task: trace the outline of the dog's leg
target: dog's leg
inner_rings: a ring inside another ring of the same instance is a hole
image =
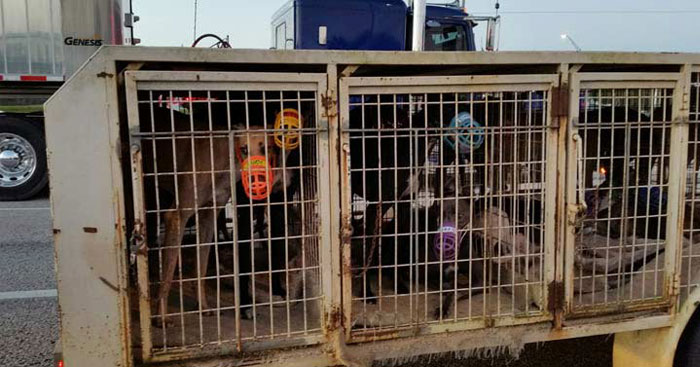
[[[236,200],[237,206],[237,222],[236,229],[238,233],[235,234],[238,240],[238,253],[239,273],[248,275],[239,275],[239,289],[236,290],[239,294],[241,309],[241,317],[244,319],[253,319],[253,313],[252,307],[253,301],[250,290],[252,277],[251,273],[253,269],[251,254],[254,245],[252,240],[251,225],[251,208],[248,206],[249,202],[243,191],[242,185],[238,183],[238,187]]]
[[[286,273],[279,271],[285,269],[288,261],[287,256],[287,251],[285,238],[285,230],[287,226],[284,213],[284,204],[278,204],[271,207],[270,213],[271,237],[278,239],[271,241],[271,256],[272,262],[271,267],[274,272],[272,276],[272,295],[277,295],[285,299],[287,298],[287,291],[288,287]],[[279,201],[283,202],[283,198]]]
[[[219,233],[223,236],[224,241],[231,242],[233,241],[231,234],[228,230],[227,225],[227,220],[224,209],[223,211],[222,209],[217,216],[217,221],[218,231],[217,235],[218,237]]]
[[[216,218],[215,211],[211,209],[204,209],[199,211],[198,220],[199,242],[198,246],[199,256],[199,265],[197,270],[198,286],[198,302],[200,303],[201,309],[205,311],[209,309],[209,307],[206,295],[206,283],[202,278],[206,278],[209,259],[209,255],[215,235],[215,229],[214,225]]]
[[[184,232],[186,222],[189,218],[179,210],[164,212],[165,231],[163,245],[164,249],[164,258],[165,266],[161,278],[161,285],[156,302],[160,304],[162,312],[167,313],[168,296],[171,288],[175,270],[179,260],[180,254],[180,246]]]
[[[443,282],[442,291],[443,295],[442,304],[442,313],[440,313],[440,306],[436,307],[435,314],[435,319],[448,319],[450,312],[456,303],[454,290],[457,286],[455,278],[455,274],[458,270],[453,266],[448,264],[444,264],[443,275]]]
[[[363,244],[365,247],[367,257],[362,259],[366,293],[365,295],[367,304],[376,304],[379,298],[372,289],[372,284],[373,280],[377,282],[377,291],[379,294],[381,285],[379,281],[379,274],[382,270],[379,254],[382,219],[382,207],[378,204],[372,204],[367,207],[366,212],[366,220]],[[377,266],[377,269],[368,269],[373,266]],[[376,276],[369,276],[376,272]]]
[[[435,308],[434,315],[435,319],[447,319],[453,306],[453,303],[455,303],[454,297],[454,293],[452,291],[443,292],[444,294],[442,301],[443,302],[442,307],[442,313],[439,306]]]

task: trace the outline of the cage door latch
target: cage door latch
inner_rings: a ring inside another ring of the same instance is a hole
[[[131,235],[130,242],[129,261],[132,266],[136,263],[136,259],[138,254],[143,254],[146,248],[145,238],[143,234],[143,224],[137,220],[135,224]]]

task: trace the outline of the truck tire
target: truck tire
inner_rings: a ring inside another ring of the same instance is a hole
[[[0,201],[21,200],[29,199],[44,189],[48,181],[48,177],[45,140],[39,124],[29,120],[12,116],[0,116]]]
[[[677,347],[674,360],[674,367],[700,367],[700,309],[696,310],[686,326]]]

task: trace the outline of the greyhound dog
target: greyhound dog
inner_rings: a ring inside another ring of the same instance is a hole
[[[198,236],[198,257],[196,273],[198,281],[198,302],[202,310],[209,310],[204,281],[206,277],[210,251],[214,243],[215,230],[219,213],[232,197],[232,179],[236,186],[235,205],[244,207],[238,209],[237,228],[238,241],[249,242],[240,246],[238,259],[240,275],[238,291],[241,305],[251,305],[252,301],[249,290],[252,265],[250,253],[253,249],[251,227],[251,205],[244,205],[256,201],[247,197],[247,192],[241,181],[243,160],[249,157],[265,157],[270,174],[277,167],[285,167],[288,156],[283,157],[274,142],[271,134],[261,131],[262,127],[252,125],[247,131],[235,135],[231,149],[228,136],[206,136],[175,140],[175,154],[172,146],[166,143],[164,149],[157,149],[156,157],[159,167],[173,167],[176,178],[159,186],[161,190],[176,198],[168,210],[163,213],[165,231],[162,243],[164,255],[160,286],[155,302],[165,309],[175,273],[181,254],[180,248],[188,221],[195,216]],[[276,174],[267,188],[269,194],[286,189],[295,173],[289,170],[286,175]],[[284,246],[272,246],[272,258],[278,261],[285,261]],[[279,224],[279,216],[269,216],[272,228],[283,227],[286,223]],[[191,122],[188,116],[173,111],[173,119]],[[248,308],[242,314],[242,318],[252,319],[252,309]],[[281,277],[273,279],[275,289],[279,293]],[[231,156],[238,158],[238,162],[231,162]],[[236,126],[234,130],[245,130],[240,126]],[[195,125],[204,123],[195,121]]]

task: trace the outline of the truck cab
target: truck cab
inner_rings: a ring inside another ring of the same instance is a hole
[[[410,28],[413,10],[405,4],[403,0],[338,0],[334,1],[316,0],[291,0],[275,13],[272,20],[272,48],[277,49],[348,50],[373,50],[394,51],[409,50],[411,43]],[[452,5],[439,5],[429,4],[426,10],[425,51],[476,51],[473,28],[475,24],[463,9]]]

